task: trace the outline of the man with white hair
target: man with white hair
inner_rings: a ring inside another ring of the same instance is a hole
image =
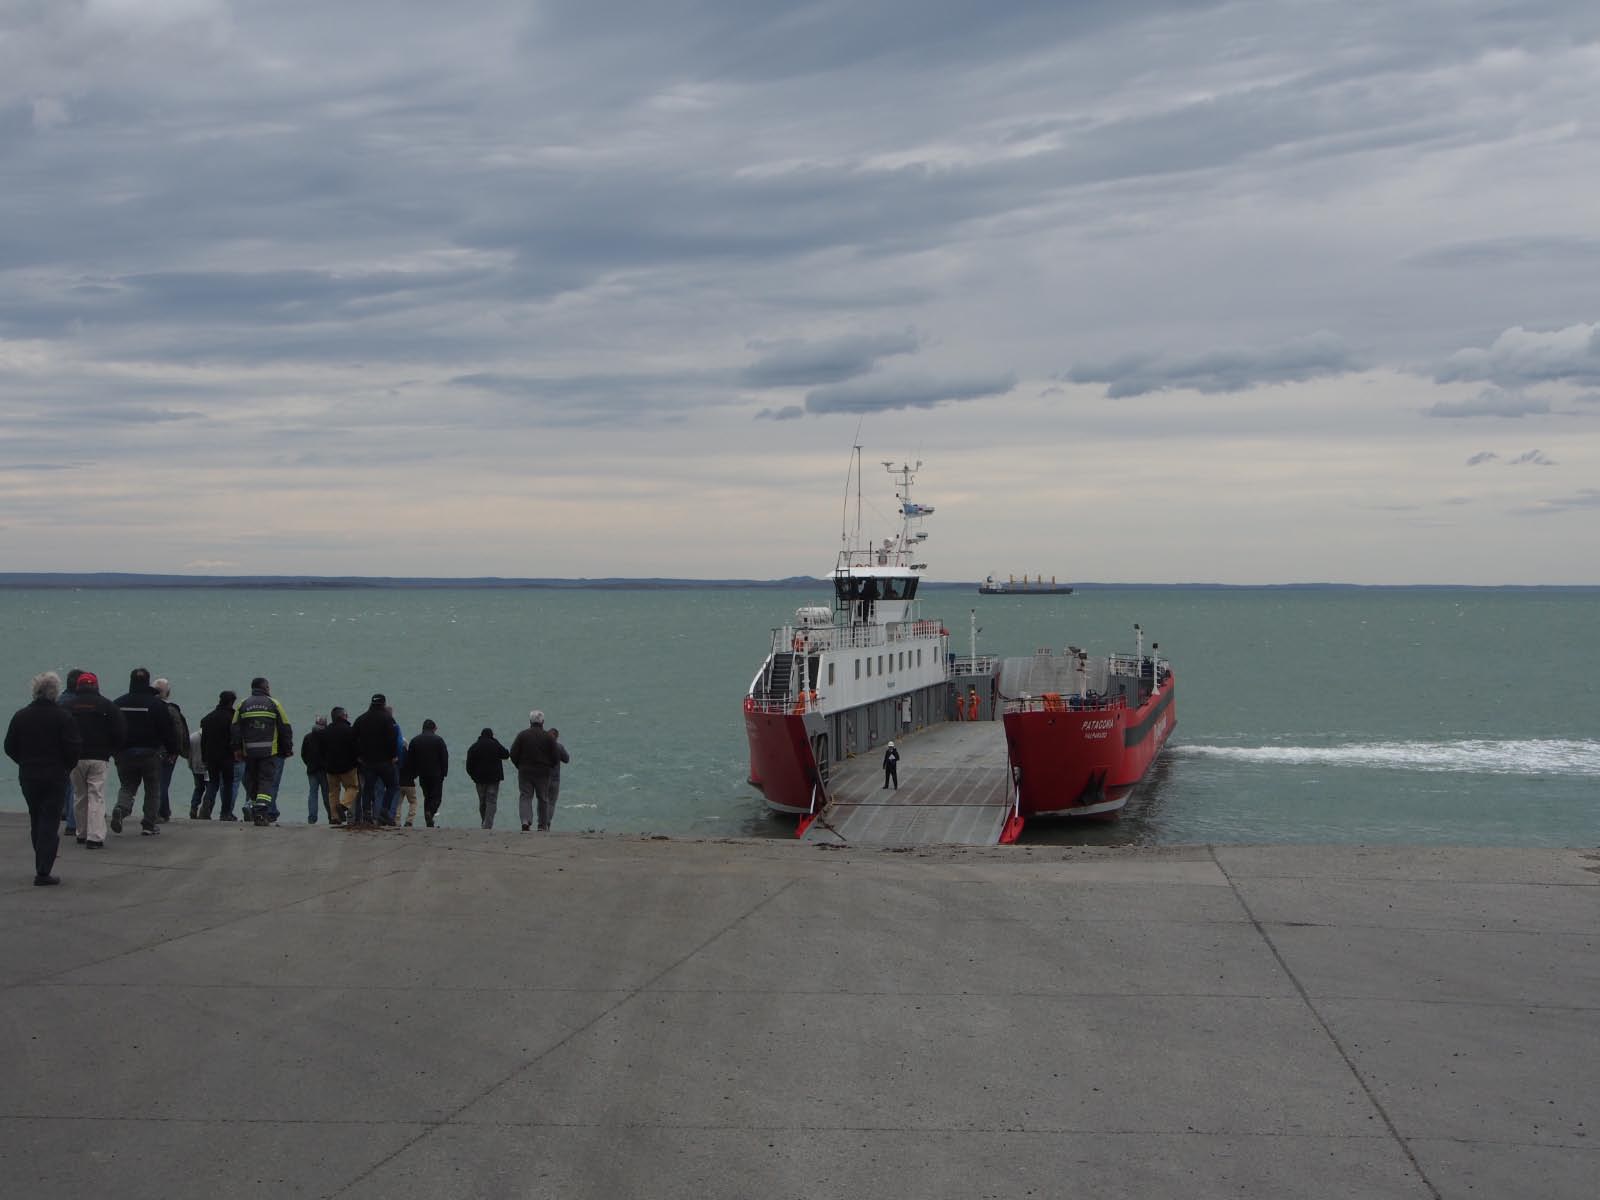
[[[545,714],[538,709],[529,713],[529,727],[519,733],[510,747],[510,761],[518,768],[519,790],[519,813],[522,832],[529,832],[535,819],[534,802],[537,798],[539,831],[548,831],[553,804],[550,789],[551,770],[559,761],[555,740],[545,728]]]
[[[81,745],[77,725],[69,713],[58,704],[62,681],[53,671],[36,675],[31,682],[32,702],[13,715],[4,740],[4,753],[19,765],[19,784],[30,814],[30,833],[35,856],[35,886],[59,885],[60,878],[50,873],[57,856],[68,775],[78,762]]]
[[[168,754],[163,762],[161,774],[161,793],[159,816],[160,822],[169,822],[171,815],[170,788],[176,765],[180,757],[187,754],[191,744],[190,731],[186,718],[178,704],[171,699],[171,682],[165,677],[154,679],[153,685],[168,709],[174,726],[179,752]]]

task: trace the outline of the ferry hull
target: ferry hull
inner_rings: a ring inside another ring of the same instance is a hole
[[[765,711],[747,704],[744,715],[750,757],[749,782],[762,791],[768,807],[779,813],[802,815],[813,811],[814,794],[821,779],[805,715],[800,714]]]
[[[1119,813],[1169,737],[1176,720],[1175,678],[1169,674],[1160,688],[1140,707],[1079,711],[1067,709],[1008,712],[1003,717],[1009,756],[1017,783],[1019,811],[1024,819],[1052,816],[1111,818]]]

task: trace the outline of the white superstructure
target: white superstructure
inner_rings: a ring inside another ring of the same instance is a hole
[[[875,543],[862,540],[859,517],[853,534],[842,531],[842,543],[833,573],[833,605],[798,608],[792,623],[775,628],[769,655],[750,685],[749,702],[765,711],[809,712],[829,715],[868,707],[882,701],[904,698],[906,713],[889,715],[891,720],[909,723],[923,714],[911,712],[911,696],[947,682],[948,632],[937,620],[921,618],[916,590],[927,564],[917,560],[928,535],[921,526],[934,509],[913,500],[912,490],[920,464],[883,464],[895,481],[900,528],[896,535]],[[859,486],[859,446],[855,474]]]

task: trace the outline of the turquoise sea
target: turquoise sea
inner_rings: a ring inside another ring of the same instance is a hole
[[[980,653],[1026,654],[1041,646],[1132,650],[1135,620],[1172,660],[1179,682],[1177,731],[1142,792],[1117,824],[1039,829],[1034,840],[1095,843],[1294,842],[1580,846],[1600,844],[1600,652],[1595,645],[1600,589],[1088,589],[1063,597],[981,597],[967,590],[927,590],[922,615],[942,619],[964,655],[971,611],[976,610]],[[774,627],[803,605],[829,602],[826,589],[584,590],[0,590],[0,684],[20,707],[33,672],[81,665],[99,673],[108,696],[120,695],[132,666],[167,676],[192,723],[229,687],[243,694],[253,674],[268,675],[300,734],[335,703],[359,713],[373,691],[386,692],[407,735],[433,717],[453,750],[442,818],[451,826],[476,823],[475,797],[461,767],[467,747],[486,724],[508,742],[534,707],[545,709],[574,758],[564,774],[557,828],[708,836],[783,835],[791,827],[769,816],[746,780],[741,701]],[[289,816],[303,815],[303,771],[291,766],[279,804]],[[174,780],[175,813],[185,811],[191,777],[181,764]],[[0,781],[0,809],[23,807],[12,774]],[[902,763],[902,776],[915,769],[914,739]]]

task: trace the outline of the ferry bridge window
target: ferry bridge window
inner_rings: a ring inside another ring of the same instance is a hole
[[[866,674],[869,679],[872,675],[873,671],[872,666],[872,659],[869,655],[866,660]]]
[[[916,651],[916,664],[919,668],[922,664],[922,649],[918,648]]]
[[[858,681],[861,677],[861,661],[859,657],[855,659],[855,677]]]
[[[830,687],[834,684],[835,678],[835,665],[831,660],[828,664],[828,684]]]
[[[878,656],[878,670],[881,676],[884,670],[883,661],[883,655],[879,654]]]

